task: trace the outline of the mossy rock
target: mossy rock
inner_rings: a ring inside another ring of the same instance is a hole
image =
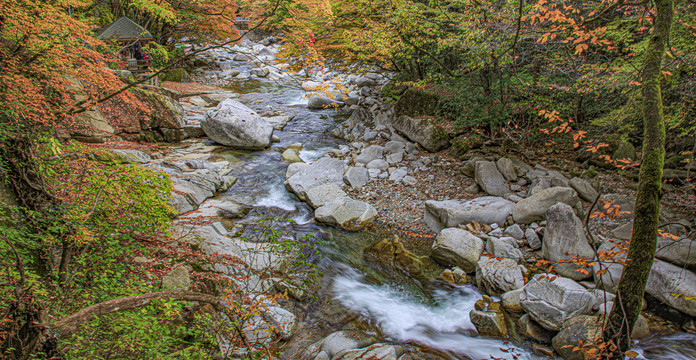
[[[458,157],[462,156],[467,153],[470,149],[469,142],[467,138],[459,137],[453,140],[451,146],[449,150],[449,154],[454,157]]]
[[[121,164],[125,162],[124,158],[114,153],[107,151],[99,151],[101,152],[96,152],[94,155],[94,159],[99,162],[106,164],[113,164],[111,165]]]
[[[586,179],[590,179],[594,178],[599,174],[595,171],[590,169],[583,171],[580,175],[581,178]]]
[[[381,93],[385,99],[391,99],[395,101],[398,101],[400,97],[408,88],[407,86],[395,83],[394,81],[390,81],[382,87]]]
[[[635,147],[629,142],[620,142],[617,146],[612,155],[612,158],[616,160],[623,159],[636,160],[637,156]]]
[[[164,75],[161,78],[162,81],[183,82],[187,82],[191,79],[186,69],[180,68],[176,68],[178,69],[173,69],[168,72]]]
[[[421,90],[410,88],[404,92],[396,103],[394,109],[396,117],[404,115],[412,117],[427,116],[433,116],[437,113],[439,98],[437,95]]]

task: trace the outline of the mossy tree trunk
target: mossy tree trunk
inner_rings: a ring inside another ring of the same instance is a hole
[[[617,294],[618,298],[610,314],[604,333],[605,342],[612,341],[618,346],[609,357],[613,359],[623,359],[625,351],[630,348],[630,334],[641,310],[646,285],[656,252],[656,242],[658,230],[659,203],[661,195],[661,183],[663,171],[665,150],[665,131],[660,84],[662,74],[661,70],[662,60],[669,37],[673,15],[673,0],[654,0],[656,11],[654,22],[654,30],[647,47],[642,76],[643,112],[643,121],[644,129],[642,155],[638,187],[634,213],[633,233],[627,256],[628,261],[618,285]]]

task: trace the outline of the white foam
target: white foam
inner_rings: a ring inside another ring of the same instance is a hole
[[[297,209],[296,201],[292,199],[290,195],[287,191],[282,184],[273,183],[269,189],[268,195],[264,196],[256,200],[255,206],[264,207],[273,207],[278,208],[289,211],[293,211]]]
[[[307,105],[309,100],[303,93],[299,92],[295,93],[297,94],[293,93],[293,96],[288,99],[287,104],[288,106]]]
[[[309,162],[317,160],[324,156],[327,153],[333,149],[332,147],[322,147],[315,149],[304,149],[299,152],[299,157],[305,162]]]
[[[393,340],[402,342],[411,341],[439,350],[452,352],[476,359],[488,359],[492,356],[503,359],[512,359],[515,353],[517,359],[532,359],[537,358],[525,350],[506,344],[499,340],[469,336],[475,329],[469,318],[469,312],[474,308],[474,304],[481,295],[474,287],[461,287],[454,293],[445,291],[435,294],[435,305],[426,305],[416,297],[403,290],[387,285],[375,285],[363,283],[361,276],[352,269],[348,269],[334,279],[334,287],[335,297],[346,307],[371,319],[377,323],[385,335]]]

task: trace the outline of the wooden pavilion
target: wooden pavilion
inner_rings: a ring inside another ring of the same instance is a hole
[[[153,37],[148,30],[124,16],[115,21],[101,30],[97,36],[100,40],[117,42],[122,48],[118,51],[124,61],[124,68],[130,71],[135,75],[150,72],[149,68],[150,60],[145,58],[142,49],[144,45],[153,40]]]

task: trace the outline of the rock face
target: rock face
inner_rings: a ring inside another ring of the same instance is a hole
[[[79,141],[91,143],[102,143],[107,141],[107,139],[114,135],[114,129],[106,120],[102,114],[98,109],[93,109],[75,115],[74,117],[76,125],[72,133],[72,137]]]
[[[505,338],[508,334],[504,312],[498,308],[499,311],[487,310],[489,311],[471,310],[469,314],[471,322],[474,324],[479,334],[483,336],[490,337]]]
[[[512,290],[505,293],[501,294],[501,303],[504,309],[514,312],[521,313],[525,311],[520,304],[520,296],[522,292],[522,289],[515,289],[517,290]]]
[[[657,251],[656,256],[671,263],[682,266],[692,267],[696,267],[696,241],[686,238],[673,239],[661,237],[658,237],[657,242]]]
[[[167,290],[189,290],[191,285],[191,281],[188,269],[184,265],[171,271],[165,275],[162,279],[162,287]]]
[[[226,175],[230,171],[225,168],[217,168],[205,160],[202,165],[209,167],[194,170],[184,164],[180,164],[183,171],[175,171],[168,169],[178,176],[171,177],[174,190],[171,194],[171,203],[177,215],[198,209],[199,205],[208,198],[212,197],[216,192],[227,190],[236,180],[236,178]],[[157,166],[154,168],[166,171],[167,168]]]
[[[514,181],[518,178],[515,165],[513,161],[507,158],[501,158],[496,161],[497,168],[500,172],[507,181]]]
[[[449,200],[441,201],[429,200],[425,202],[426,208],[424,216],[424,220],[434,232],[438,232],[444,228],[451,227],[475,221],[481,224],[491,224],[495,223],[502,226],[505,222],[507,217],[513,209],[514,203],[508,200],[498,197],[486,196],[488,197],[481,197],[471,200]]]
[[[345,197],[346,193],[338,186],[334,183],[326,183],[313,187],[306,191],[306,196],[308,204],[315,209],[324,205],[338,198]]]
[[[573,351],[573,348],[581,345],[581,342],[589,344],[594,343],[596,339],[602,336],[602,330],[603,322],[601,318],[594,316],[581,315],[567,321],[563,324],[562,329],[553,339],[552,342],[554,349],[566,360],[586,360],[591,355],[586,351],[589,349],[582,349],[578,351]]]
[[[331,359],[338,354],[342,352],[354,349],[362,348],[374,343],[376,341],[373,337],[365,335],[364,333],[357,331],[344,330],[342,331],[334,332],[328,336],[322,341],[321,350],[327,354],[329,359]]]
[[[528,337],[540,342],[547,344],[551,343],[554,336],[555,332],[547,330],[542,327],[529,316],[529,314],[524,314],[518,321],[520,332]]]
[[[543,190],[527,198],[522,200],[515,204],[512,210],[513,219],[516,223],[525,224],[529,224],[535,221],[544,220],[546,212],[549,208],[559,202],[567,204],[576,209],[579,207],[579,200],[577,194],[572,188],[564,187],[555,187]]]
[[[696,274],[690,271],[668,263],[663,261],[658,260],[653,265],[646,286],[646,292],[668,305],[691,316],[696,316],[696,302],[688,299],[696,296]],[[680,296],[676,297],[672,294],[679,294]]]
[[[306,191],[312,187],[326,183],[333,183],[340,187],[343,182],[343,176],[348,166],[340,159],[324,157],[303,168],[286,180],[286,187],[295,194],[302,200],[306,200]]]
[[[484,161],[476,162],[475,169],[475,177],[476,183],[480,186],[482,190],[491,195],[496,196],[501,196],[501,197],[510,193],[509,187],[505,179],[498,169],[494,162]]]
[[[318,109],[335,108],[339,106],[343,105],[343,103],[339,101],[332,100],[326,97],[322,96],[316,96],[311,98],[308,102],[308,109]]]
[[[357,231],[362,229],[370,223],[376,217],[377,213],[376,209],[369,204],[365,202],[354,200],[348,197],[343,197],[334,200],[315,210],[315,219],[320,222],[337,225],[346,230],[351,231]]]
[[[476,264],[484,248],[483,240],[465,230],[454,228],[448,228],[442,230],[438,235],[432,247],[431,257],[437,261],[446,265],[456,265],[468,273],[476,271]]]
[[[584,269],[584,271],[578,271],[582,267],[569,262],[573,254],[577,257],[584,257],[588,262],[592,260],[595,254],[592,248],[586,238],[583,224],[573,211],[569,205],[562,203],[559,203],[549,208],[546,214],[547,224],[544,235],[542,247],[542,251],[545,258],[553,263],[559,275],[576,280],[581,280],[591,277],[590,269]]]
[[[592,307],[594,299],[591,293],[582,286],[569,278],[551,276],[554,281],[550,281],[550,275],[538,274],[524,286],[523,291],[520,297],[520,304],[529,315],[543,327],[549,330],[559,331],[563,322],[576,316],[589,313]]]
[[[372,145],[362,150],[359,156],[355,158],[355,163],[367,164],[377,159],[381,159],[383,155],[384,149],[382,146]]]
[[[367,169],[363,167],[350,167],[346,172],[343,178],[344,182],[354,189],[358,189],[365,185],[369,180],[369,174]]]
[[[408,116],[400,116],[392,119],[392,125],[396,131],[413,141],[421,145],[427,150],[431,152],[436,152],[449,146],[449,136],[443,128],[435,124],[431,120],[425,119],[415,119]]]
[[[296,316],[292,313],[286,310],[281,307],[275,306],[269,306],[264,314],[264,318],[269,322],[273,324],[276,332],[279,337],[286,340],[290,338],[296,322]]]
[[[512,259],[516,261],[523,258],[523,254],[519,248],[517,243],[514,238],[510,237],[501,237],[503,238],[490,237],[486,242],[486,252],[491,253],[496,257],[500,257],[505,258]]]
[[[505,258],[501,259],[491,258],[484,256],[476,263],[476,279],[478,287],[487,294],[497,296],[503,293],[524,287],[524,279],[520,268],[515,260]]]
[[[423,276],[422,272],[423,264],[422,259],[418,256],[408,251],[398,239],[395,235],[393,239],[385,239],[377,243],[371,247],[365,250],[364,254],[365,260],[373,262],[402,271],[414,277],[419,278]]]
[[[397,360],[405,351],[403,347],[398,345],[384,344],[374,344],[365,348],[350,350],[339,354],[338,358],[345,360],[381,359],[386,360]]]
[[[569,185],[577,192],[580,198],[588,202],[594,202],[599,193],[593,188],[591,184],[584,180],[578,177],[574,177],[569,181]]]
[[[208,112],[205,119],[201,121],[201,126],[206,135],[211,139],[220,144],[236,148],[255,150],[264,149],[270,145],[273,131],[273,127],[264,120],[254,111],[236,100],[228,99],[222,102],[214,109]]]
[[[282,159],[291,162],[302,162],[302,160],[299,155],[298,150],[293,148],[287,148],[281,155]]]

